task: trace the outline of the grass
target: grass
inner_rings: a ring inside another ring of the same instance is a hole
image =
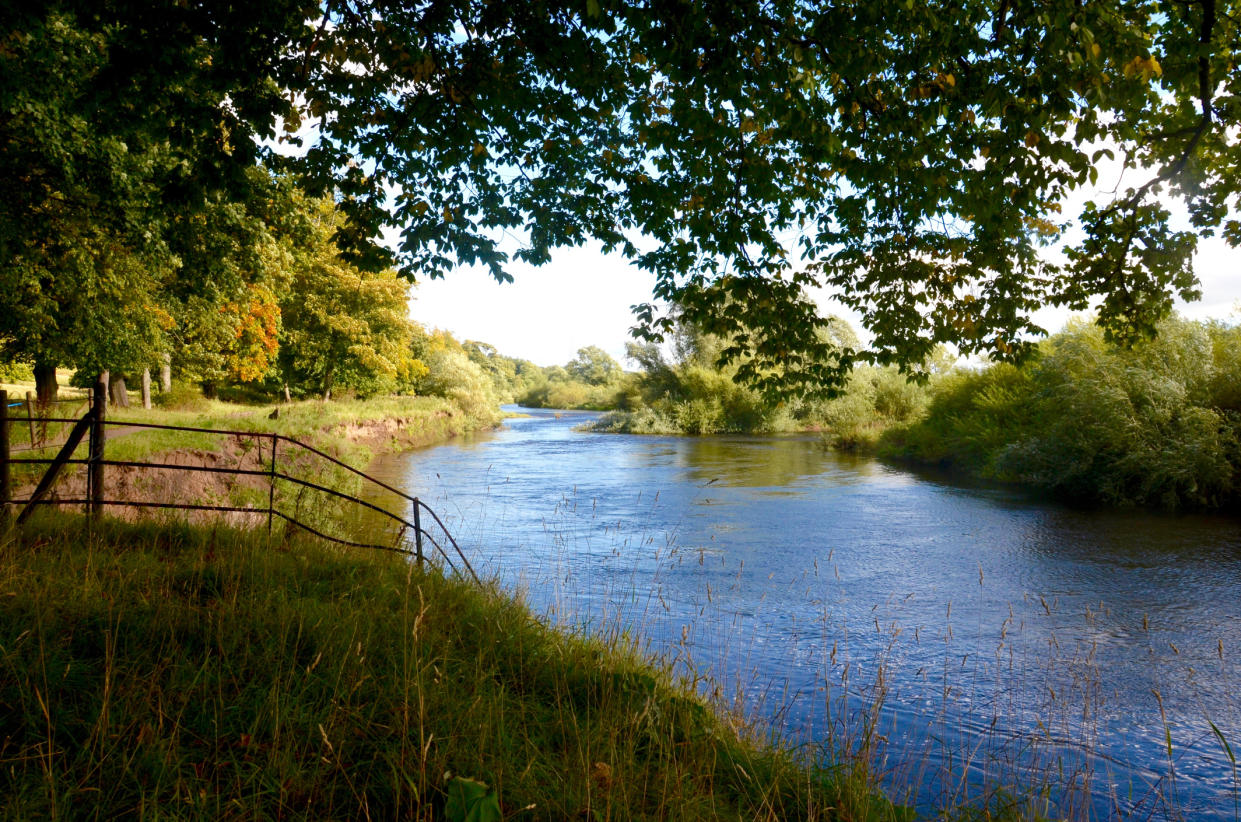
[[[300,439],[346,458],[350,457],[351,440],[344,434],[349,428],[391,421],[391,439],[404,446],[436,442],[477,429],[494,425],[498,418],[479,419],[468,416],[448,400],[436,397],[384,397],[364,400],[321,401],[315,400],[261,406],[241,405],[215,400],[200,400],[188,409],[109,409],[109,419],[119,422],[151,423],[255,432],[269,432]],[[129,459],[180,447],[210,447],[212,435],[197,435],[185,432],[163,432],[151,431],[138,438],[118,438],[109,448],[115,447]],[[366,453],[352,461],[365,463],[372,454]]]
[[[315,819],[809,819],[875,820],[909,818],[844,770],[813,770],[735,717],[715,711],[667,671],[618,639],[606,641],[553,629],[494,587],[477,588],[386,555],[341,553],[307,541],[273,542],[253,531],[105,521],[88,531],[83,519],[40,520],[0,539],[0,710],[0,816],[6,818]]]
[[[366,466],[377,453],[435,443],[496,425],[500,416],[483,418],[469,416],[448,400],[436,397],[388,397],[372,399],[325,402],[314,400],[267,406],[242,405],[198,398],[187,408],[109,409],[107,418],[112,422],[107,449],[108,459],[138,461],[177,451],[222,452],[227,438],[214,434],[154,429],[126,429],[124,423],[145,423],[248,432],[276,433],[300,440],[360,469]],[[15,486],[32,485],[43,470],[42,466],[13,466]],[[23,417],[10,420],[10,437],[14,448],[22,448],[27,441],[27,425]],[[59,444],[29,452],[15,453],[15,457],[52,457],[59,451]],[[85,459],[88,449],[85,438],[73,456]],[[253,447],[253,441],[239,445],[241,449]]]
[[[106,457],[112,461],[167,462],[180,465],[261,471],[262,477],[217,473],[113,466],[105,469],[104,499],[179,504],[209,504],[255,509],[255,513],[190,513],[185,516],[197,523],[225,522],[237,526],[251,526],[266,522],[271,442],[257,437],[132,427],[125,423],[147,423],[244,432],[278,433],[316,448],[357,469],[365,470],[377,454],[437,443],[495,425],[501,416],[469,416],[449,400],[435,397],[394,397],[326,402],[316,400],[268,406],[240,405],[194,396],[180,407],[109,409],[108,418],[118,424],[109,428]],[[273,498],[276,508],[308,526],[342,539],[391,545],[399,538],[396,523],[375,517],[355,523],[357,509],[345,500],[278,479]],[[367,484],[355,474],[292,444],[278,444],[277,468],[281,473],[356,495],[401,514],[408,512],[408,504]],[[83,466],[68,466],[58,479],[51,496],[77,500],[86,496],[86,472]],[[10,471],[17,499],[28,496],[47,466],[15,464]],[[112,506],[108,512],[133,520],[160,519],[161,509]],[[63,432],[47,448],[14,452],[15,458],[50,458],[60,450]],[[28,432],[24,418],[11,421],[9,434],[14,447],[24,448]],[[89,447],[85,437],[73,457],[85,460]]]

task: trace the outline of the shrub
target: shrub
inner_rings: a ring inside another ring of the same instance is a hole
[[[155,406],[171,410],[192,411],[198,412],[208,410],[211,404],[209,400],[204,397],[201,390],[197,386],[181,382],[174,382],[170,391],[153,393],[152,401]]]
[[[1220,506],[1237,497],[1240,462],[1233,404],[1238,399],[1233,380],[1241,355],[1241,336],[1231,329],[1172,318],[1160,325],[1158,338],[1127,350],[1106,344],[1096,327],[1075,323],[1043,344],[1036,359],[1020,368],[999,364],[975,373],[959,373],[939,382],[925,419],[886,436],[884,446],[888,454],[957,467],[982,477],[1030,484],[1071,500],[1156,506],[1170,509]]]
[[[0,362],[0,383],[29,383],[35,381],[31,364],[22,362]]]

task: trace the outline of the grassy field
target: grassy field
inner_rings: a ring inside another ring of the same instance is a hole
[[[364,400],[322,401],[310,400],[278,405],[242,405],[215,400],[198,399],[182,407],[143,409],[139,406],[124,409],[109,407],[106,418],[118,427],[124,422],[149,423],[252,432],[270,432],[301,439],[348,456],[349,431],[385,422],[394,443],[413,446],[438,441],[496,424],[500,417],[476,418],[465,414],[448,400],[436,397],[386,397]],[[109,450],[118,454],[117,459],[134,459],[174,449],[212,447],[213,435],[166,431],[148,431],[138,437],[110,436]],[[14,446],[22,445],[27,434],[24,411],[11,420]]]
[[[147,423],[244,432],[275,433],[300,440],[358,468],[364,468],[377,454],[436,443],[496,425],[500,415],[481,418],[465,414],[450,401],[436,397],[392,397],[375,399],[323,402],[315,400],[268,406],[249,406],[198,398],[184,408],[110,408],[106,457],[115,460],[139,461],[174,453],[184,462],[219,460],[254,468],[245,461],[258,445],[258,440],[203,433],[139,428],[125,423]],[[26,451],[30,429],[23,413],[10,421],[10,437],[15,457],[52,457],[67,433],[50,424],[51,446]],[[14,486],[20,489],[32,486],[44,468],[38,466],[13,466]],[[332,476],[326,478],[348,485],[349,478],[326,468]],[[85,459],[88,449],[85,438],[73,456]]]
[[[311,541],[271,542],[258,532],[106,521],[88,533],[83,520],[60,517],[0,537],[0,745],[0,818],[286,819],[677,819],[901,819],[909,815],[877,797],[855,772],[812,770],[735,717],[714,710],[662,668],[624,645],[555,631],[505,594],[420,570],[396,556],[336,552]]]

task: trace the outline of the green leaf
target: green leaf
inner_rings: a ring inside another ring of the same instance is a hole
[[[487,785],[483,782],[463,777],[453,777],[448,785],[445,815],[449,822],[502,822],[503,817],[496,794],[488,791]]]

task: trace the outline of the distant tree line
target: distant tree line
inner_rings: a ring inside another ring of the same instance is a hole
[[[837,446],[853,448],[873,441],[885,427],[917,418],[926,404],[926,387],[910,380],[894,366],[855,365],[843,387],[827,397],[776,399],[736,377],[744,362],[720,367],[722,349],[728,345],[728,340],[680,316],[668,348],[649,343],[630,343],[627,358],[638,366],[638,373],[629,375],[619,384],[615,403],[616,411],[600,420],[596,427],[602,430],[631,433],[715,434],[720,433],[772,433],[808,430],[828,430]],[[845,321],[831,316],[820,331],[822,349],[833,359],[845,356],[859,346],[856,334]],[[922,370],[945,367],[937,358],[922,364]]]

